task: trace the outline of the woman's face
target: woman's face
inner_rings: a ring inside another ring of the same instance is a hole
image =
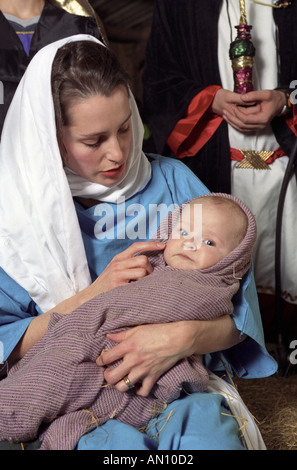
[[[109,97],[96,95],[84,100],[77,100],[69,106],[68,111],[69,125],[63,127],[63,141],[67,154],[67,167],[88,180],[109,187],[114,185],[121,181],[127,172],[127,163],[132,143],[132,130],[131,113],[127,89],[123,86],[118,86]]]

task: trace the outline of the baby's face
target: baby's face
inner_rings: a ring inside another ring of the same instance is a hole
[[[237,246],[238,240],[234,235],[235,231],[233,226],[237,224],[237,220],[233,215],[231,210],[214,205],[207,200],[202,203],[188,204],[183,211],[180,220],[174,228],[171,236],[168,241],[164,254],[164,258],[167,265],[175,268],[188,270],[203,269],[213,266],[221,260]]]

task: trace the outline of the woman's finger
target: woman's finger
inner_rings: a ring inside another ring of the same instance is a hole
[[[151,390],[159,377],[157,376],[148,376],[144,377],[142,382],[140,378],[135,378],[135,372],[131,372],[126,375],[114,385],[117,390],[121,392],[126,392],[129,390],[134,389],[137,395],[141,396],[146,397],[150,394]]]
[[[137,392],[139,385],[136,381],[133,381],[132,374],[130,375],[125,375],[119,382],[115,384],[115,387],[118,391],[123,392],[127,392],[128,390],[135,389]]]
[[[99,356],[96,361],[96,363],[100,366],[107,366],[123,358],[127,351],[125,344],[121,346],[121,344],[119,344],[108,350],[104,350]],[[117,342],[114,338],[115,335],[107,335],[109,339],[110,339],[115,342]],[[129,330],[122,332],[123,336],[121,337],[123,337],[122,342],[125,338],[125,334]],[[118,333],[117,335],[121,335],[121,333]]]
[[[165,248],[165,244],[161,242],[157,242],[149,241],[147,242],[136,242],[131,245],[125,250],[114,257],[114,260],[125,259],[133,257],[141,253],[143,253],[147,251],[156,251],[161,250]]]
[[[143,278],[147,275],[153,273],[153,268],[147,256],[143,255],[135,256],[131,256],[131,254],[136,252],[130,252],[130,255],[116,256],[108,265],[95,282],[95,283],[99,283],[102,292],[121,285],[126,285],[131,281],[135,281]],[[163,245],[162,248],[158,247],[155,249],[164,249]]]
[[[142,383],[139,384],[136,389],[136,393],[141,396],[146,397],[150,394],[151,390],[158,379],[160,377],[152,376],[148,376],[150,377],[145,377],[142,382]]]
[[[113,266],[115,270],[123,271],[123,269],[127,269],[140,268],[148,269],[150,266],[151,268],[151,263],[149,261],[147,256],[139,254],[141,255],[138,256],[130,257],[122,259],[114,259],[110,264],[110,266]],[[149,272],[153,271],[151,270],[153,269],[149,269]]]

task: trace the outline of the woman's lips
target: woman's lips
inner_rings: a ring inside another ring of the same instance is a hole
[[[101,174],[105,176],[112,177],[117,175],[123,170],[124,166],[124,164],[122,164],[122,165],[116,168],[104,171],[101,172]]]

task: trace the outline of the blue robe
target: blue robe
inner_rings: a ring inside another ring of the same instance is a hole
[[[78,217],[92,279],[97,278],[116,253],[125,249],[135,241],[144,240],[153,236],[160,221],[167,213],[167,208],[173,204],[179,205],[194,197],[207,193],[207,189],[185,165],[177,160],[151,155],[152,176],[150,181],[143,190],[119,205],[105,203],[85,209],[76,203]],[[103,426],[82,437],[78,444],[78,449],[176,449],[243,448],[238,435],[238,426],[234,419],[221,414],[222,409],[226,410],[226,404],[222,396],[209,394],[194,394],[171,403],[164,412],[164,416],[153,420],[146,435],[128,426],[111,419]],[[276,370],[276,364],[266,351],[265,346],[253,275],[251,270],[242,282],[242,287],[234,300],[235,309],[233,317],[239,331],[250,338],[225,352],[207,356],[205,360],[207,367],[214,371],[222,369],[221,357],[228,369],[243,377],[260,377],[272,375]],[[40,311],[26,292],[2,270],[0,270],[0,342],[3,353],[2,361],[7,359],[25,332],[30,322]],[[157,216],[148,220],[149,211]],[[161,210],[161,216],[155,211],[151,208]],[[166,420],[169,413],[171,418]]]

